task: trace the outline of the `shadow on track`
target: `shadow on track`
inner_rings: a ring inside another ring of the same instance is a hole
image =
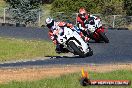
[[[104,43],[106,42],[102,41],[97,42],[93,40],[90,40],[89,43]]]
[[[44,56],[50,58],[50,59],[55,58],[81,58],[81,57],[73,55],[74,56],[70,56],[66,55],[68,56],[64,55],[66,56]]]

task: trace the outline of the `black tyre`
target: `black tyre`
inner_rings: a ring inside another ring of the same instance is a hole
[[[70,47],[75,51],[73,52],[81,57],[85,57],[86,55],[78,48],[74,42],[71,41],[68,43]]]
[[[109,43],[109,40],[105,34],[106,33],[102,33],[101,31],[100,35],[102,39],[105,43]]]
[[[92,56],[93,55],[93,51],[89,46],[89,53],[88,51],[87,56]]]

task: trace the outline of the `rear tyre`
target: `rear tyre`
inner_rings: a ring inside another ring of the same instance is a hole
[[[100,35],[103,40],[105,43],[109,43],[109,40],[105,34],[105,33],[100,32]]]
[[[81,57],[85,57],[86,55],[78,48],[74,42],[71,41],[68,43],[70,47],[74,50],[74,54],[76,54],[80,56]]]

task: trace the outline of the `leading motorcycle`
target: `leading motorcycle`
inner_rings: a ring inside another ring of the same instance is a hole
[[[81,57],[85,57],[94,55],[93,54],[93,52],[89,45],[90,44],[88,44],[85,42],[84,41],[81,37],[77,32],[77,31],[71,29],[67,27],[62,27],[64,28],[58,29],[58,33],[56,34],[57,36],[57,41],[64,46],[64,48],[68,49],[70,52],[76,55],[79,55]]]

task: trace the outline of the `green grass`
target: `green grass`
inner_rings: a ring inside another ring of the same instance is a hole
[[[52,42],[45,41],[29,40],[14,39],[10,38],[0,38],[0,61],[18,60],[24,59],[28,59],[38,57],[50,56],[57,55],[55,52],[55,48]]]
[[[14,81],[7,84],[2,84],[1,83],[0,88],[85,88],[83,87],[81,86],[79,81],[80,77],[81,74],[79,73],[73,73],[75,74],[63,75],[61,77],[55,78],[49,78],[36,81],[28,82],[30,81],[24,82],[18,82]],[[91,79],[108,79],[123,80],[132,80],[132,71],[120,70],[119,71],[115,71],[107,73],[96,73],[90,72],[89,74]],[[131,86],[87,86],[86,88],[132,88],[132,84]]]

